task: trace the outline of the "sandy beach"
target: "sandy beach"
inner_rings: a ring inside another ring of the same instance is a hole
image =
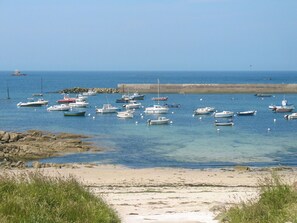
[[[54,176],[73,176],[97,195],[102,196],[118,213],[124,223],[137,223],[142,222],[149,223],[180,222],[213,223],[218,222],[215,217],[225,208],[249,199],[253,199],[257,197],[259,180],[271,175],[270,169],[259,169],[245,170],[245,168],[211,169],[197,170],[173,168],[160,168],[132,169],[116,165],[110,165],[74,164],[67,167],[57,168],[52,167],[37,169],[30,168],[23,170],[8,170],[13,172],[36,171],[40,171],[47,175]],[[297,181],[297,173],[296,169],[290,168],[284,168],[278,171],[278,175],[290,183]]]

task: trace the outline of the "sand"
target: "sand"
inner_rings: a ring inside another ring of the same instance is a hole
[[[71,167],[53,168],[54,167],[37,169],[47,175],[54,176],[73,176],[80,181],[94,193],[103,197],[118,213],[124,223],[139,223],[143,222],[148,223],[182,222],[187,223],[194,222],[213,223],[217,222],[216,217],[222,210],[240,202],[257,198],[259,178],[269,177],[271,174],[270,170],[254,169],[251,171],[228,169],[213,169],[197,170],[173,168],[160,168],[132,169],[121,166],[113,165],[81,165],[75,164]],[[278,171],[278,174],[291,184],[297,180],[297,169],[290,168],[286,168]],[[33,169],[20,170],[23,171],[37,171]]]

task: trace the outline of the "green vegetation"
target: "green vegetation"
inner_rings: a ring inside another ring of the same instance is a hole
[[[273,173],[271,178],[266,178],[260,182],[261,189],[260,190],[259,199],[256,201],[248,201],[230,209],[226,212],[222,222],[235,223],[283,223],[288,222],[297,223],[297,190],[292,186],[285,183],[274,173]]]
[[[103,200],[95,196],[87,190],[73,178],[54,178],[46,177],[38,173],[32,173],[32,174],[12,176],[10,175],[0,175],[0,215],[1,223],[54,223],[62,222],[65,223],[93,223],[97,222],[104,223],[108,223],[121,222],[115,212],[104,203]]]

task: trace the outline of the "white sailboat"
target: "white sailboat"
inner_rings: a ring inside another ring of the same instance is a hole
[[[159,104],[159,100],[158,99],[158,104],[156,105],[150,106],[152,107],[147,107],[144,112],[148,114],[164,114],[168,113],[169,109],[168,107],[162,106]],[[158,80],[158,98],[159,96],[160,89],[159,84],[159,78]]]

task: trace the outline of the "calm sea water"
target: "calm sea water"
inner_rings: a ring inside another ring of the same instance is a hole
[[[297,105],[297,94],[277,94],[269,98],[258,98],[251,94],[170,94],[168,103],[178,103],[182,106],[177,109],[172,108],[167,116],[174,122],[169,126],[146,126],[146,120],[153,117],[143,113],[143,109],[136,111],[134,119],[128,120],[120,120],[114,115],[101,115],[95,113],[95,107],[101,107],[103,103],[111,103],[115,105],[115,100],[122,96],[118,94],[105,94],[89,97],[90,107],[86,109],[88,116],[67,118],[60,112],[47,112],[46,107],[36,108],[19,108],[15,105],[21,101],[25,101],[34,93],[40,92],[42,77],[43,83],[44,98],[50,101],[51,106],[57,100],[63,97],[59,94],[49,93],[66,88],[77,87],[116,87],[118,83],[155,83],[159,77],[161,83],[297,83],[297,72],[156,72],[24,72],[29,74],[25,77],[12,77],[8,71],[0,71],[0,129],[10,131],[24,131],[30,129],[37,129],[58,132],[68,132],[92,135],[95,143],[106,148],[106,152],[72,154],[61,157],[42,160],[44,162],[87,162],[121,164],[133,167],[175,167],[196,168],[230,166],[238,164],[256,166],[289,165],[297,165],[297,121],[288,121],[283,118],[283,114],[272,113],[267,107],[271,104],[280,104],[284,97],[291,103]],[[213,116],[192,116],[194,108],[213,105],[217,110],[241,111],[246,110],[257,110],[257,115],[250,117],[234,117],[234,127],[215,127]],[[151,97],[157,96],[153,94],[147,94],[144,101],[141,101],[144,106],[152,105]],[[7,85],[9,88],[11,100],[7,100]]]

